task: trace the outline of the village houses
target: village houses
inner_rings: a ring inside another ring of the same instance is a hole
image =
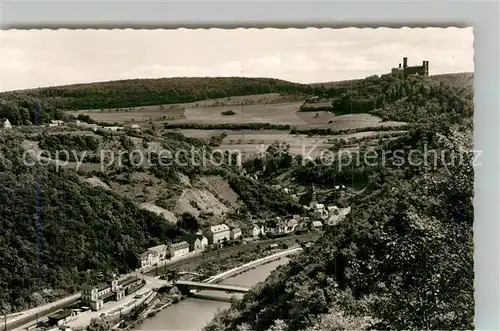
[[[324,205],[325,204],[320,204],[318,203],[313,206],[312,216],[317,218],[321,218],[326,216],[327,214],[328,216],[328,212]]]
[[[328,216],[324,217],[326,225],[333,226],[337,224],[343,220],[350,212],[351,211],[351,207],[343,208],[339,208],[336,206],[330,206],[332,207],[328,207]]]
[[[294,231],[298,228],[299,222],[296,218],[285,219],[281,217],[276,217],[275,219],[267,221],[265,225],[265,233],[280,234],[286,234],[294,232]]]
[[[323,225],[321,221],[313,221],[312,223],[312,227],[313,231],[322,231],[323,227]]]
[[[174,244],[171,244],[169,248],[171,258],[176,258],[187,255],[188,254],[190,249],[190,245],[186,241],[182,241],[182,242]]]
[[[90,285],[83,285],[81,293],[81,301],[95,311],[99,310],[111,301],[119,301],[125,297],[125,296],[134,292],[141,288],[144,283],[142,280],[134,276],[129,277],[120,281],[114,277],[110,282],[102,283],[96,286]]]
[[[143,269],[148,268],[157,264],[161,261],[165,259],[166,259],[167,247],[167,246],[163,244],[161,245],[160,245],[148,248],[148,250],[142,254],[141,255],[141,269]]]
[[[263,225],[254,224],[252,228],[252,237],[254,238],[258,238],[261,234],[263,235],[265,234],[264,227]]]
[[[230,240],[230,231],[229,227],[225,224],[218,224],[220,225],[211,226],[205,233],[206,237],[207,237],[210,244],[218,243],[222,243],[224,240]]]
[[[124,130],[124,127],[118,126],[101,126],[101,129],[103,129],[107,131],[111,131],[115,132]]]
[[[241,237],[242,237],[242,232],[240,228],[233,228],[230,232],[230,238],[233,240],[237,239]]]

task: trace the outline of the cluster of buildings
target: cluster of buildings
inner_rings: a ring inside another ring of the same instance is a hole
[[[303,206],[308,212],[308,216],[295,215],[286,217],[277,217],[266,221],[258,220],[253,222],[253,226],[250,234],[255,238],[270,233],[274,235],[284,235],[299,231],[322,231],[324,226],[334,226],[343,220],[351,211],[351,207],[341,208],[334,205],[330,206],[326,206],[317,202],[316,195],[313,185],[312,199],[308,206]],[[339,191],[342,197],[345,186],[335,186],[335,190]],[[284,188],[283,192],[290,194],[294,193],[293,189]]]
[[[81,300],[84,305],[86,305],[95,311],[99,310],[111,301],[120,301],[126,296],[137,291],[139,289],[144,285],[144,281],[135,276],[133,276],[120,280],[114,278],[108,282],[105,282],[98,285],[83,285],[81,292]]]
[[[97,132],[97,129],[100,129],[108,131],[113,131],[113,132],[125,130],[125,127],[121,126],[102,126],[95,124],[90,124],[76,119],[75,125],[79,127],[90,129]],[[41,125],[39,126],[46,127],[60,127],[65,125],[65,122],[61,120],[52,120],[47,124]],[[12,125],[8,119],[4,118],[0,118],[0,129],[8,129],[12,128]],[[142,129],[138,124],[132,124],[127,127],[132,130],[139,131]]]
[[[212,226],[205,231],[204,233],[208,240],[209,244],[221,244],[227,241],[231,240],[235,240],[242,237],[242,232],[240,228],[235,228],[231,229],[225,224],[221,224]]]
[[[408,66],[408,59],[407,57],[403,57],[403,64],[399,63],[399,67],[391,69],[391,74],[402,75],[406,76],[411,75],[417,74],[423,76],[429,76],[429,61],[423,61],[421,66]]]
[[[323,224],[322,220],[314,217],[294,215],[289,217],[276,217],[272,219],[264,221],[260,220],[254,221],[251,231],[252,238],[258,238],[262,235],[272,234],[277,236],[286,235],[298,232],[313,231],[323,231]],[[327,222],[324,224],[333,225]]]
[[[184,241],[167,245],[164,244],[148,248],[149,249],[140,256],[141,268],[143,271],[152,267],[168,259],[176,259],[187,255],[191,252],[197,252],[205,250],[210,245],[220,245],[228,241],[237,239],[243,236],[240,228],[235,228],[231,229],[225,224],[213,225],[204,232],[198,232],[195,237],[190,240],[190,242]]]
[[[93,131],[97,131],[99,129],[115,132],[125,130],[125,127],[121,126],[104,126],[96,124],[91,124],[78,120],[77,119],[75,124],[77,125],[77,126],[93,130]],[[141,127],[137,124],[132,124],[127,127],[130,129],[136,131],[140,131]]]
[[[329,226],[333,226],[337,224],[345,218],[351,211],[351,207],[344,208],[340,208],[336,206],[326,206],[323,204],[316,203],[311,211],[312,217],[318,221],[316,222],[323,222]]]

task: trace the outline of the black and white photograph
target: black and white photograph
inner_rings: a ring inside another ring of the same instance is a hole
[[[483,159],[473,143],[474,28],[400,28],[66,29],[9,29],[1,32],[0,127],[0,330],[87,331],[117,330],[202,331],[444,330],[474,330],[474,172]]]

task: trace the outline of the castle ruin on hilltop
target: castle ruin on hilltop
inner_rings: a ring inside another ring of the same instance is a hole
[[[402,75],[406,76],[416,74],[424,76],[428,76],[429,74],[429,61],[423,61],[421,66],[408,66],[407,62],[408,58],[407,57],[403,57],[403,64],[402,66],[400,62],[398,68],[393,68],[391,72],[393,74]]]

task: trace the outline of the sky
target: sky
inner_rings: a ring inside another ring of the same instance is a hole
[[[473,28],[411,28],[391,29],[387,28],[369,29],[348,28],[342,29],[245,29],[234,29],[213,29],[141,30],[125,29],[103,30],[48,30],[8,30],[0,32],[0,91],[103,81],[140,78],[226,76],[263,77],[277,78],[302,83],[324,82],[360,78],[376,74],[386,73],[399,64],[404,56],[408,57],[408,65],[421,65],[423,60],[429,61],[430,75],[436,74],[474,71],[473,54]]]

